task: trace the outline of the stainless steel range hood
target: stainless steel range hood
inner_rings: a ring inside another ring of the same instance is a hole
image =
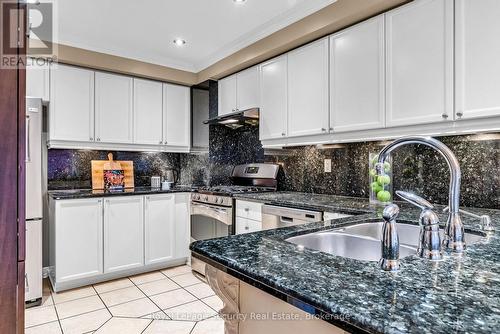
[[[215,117],[203,122],[204,124],[215,125],[223,125],[233,129],[236,129],[245,125],[251,125],[253,126],[258,125],[259,115],[259,108],[253,108],[242,111],[238,111],[231,113]]]

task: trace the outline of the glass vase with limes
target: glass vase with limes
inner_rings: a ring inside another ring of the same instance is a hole
[[[378,157],[379,157],[377,153],[369,153],[369,183],[370,203],[374,205],[381,206],[386,206],[392,202],[392,196],[393,192],[392,187],[392,160],[389,156],[386,160],[383,167],[384,173],[383,175],[377,175],[376,169],[375,167],[378,161]]]

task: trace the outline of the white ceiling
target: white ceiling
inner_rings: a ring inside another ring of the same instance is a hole
[[[231,0],[71,0],[54,0],[57,4],[56,14],[57,32],[56,39],[59,43],[190,71],[197,72],[262,38],[336,1],[337,0],[248,0],[242,4],[236,4]],[[172,41],[176,38],[186,39],[187,44],[180,48],[175,46]]]

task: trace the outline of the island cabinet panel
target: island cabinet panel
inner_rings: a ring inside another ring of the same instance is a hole
[[[143,196],[123,196],[106,199],[104,201],[104,272],[107,273],[126,270],[144,266],[144,235]]]
[[[95,77],[95,106],[96,128],[97,142],[116,143],[133,143],[133,79],[130,77],[106,73],[96,72]]]
[[[287,116],[288,112],[287,93],[287,55],[285,55],[271,60],[261,65],[260,66],[261,98],[260,119],[259,129],[260,133],[260,140],[283,138],[287,135]]]
[[[439,122],[453,120],[453,1],[443,0],[417,0],[385,14],[386,20],[386,126],[397,126]]]
[[[163,145],[163,131],[162,127],[163,115],[163,96],[162,83],[154,81],[139,79],[134,79],[134,144],[157,145]]]
[[[98,276],[103,273],[103,206],[102,199],[80,199],[76,200],[55,201],[55,210],[53,210],[51,231],[54,250],[51,255],[51,259],[57,263],[55,267],[55,280],[58,282],[63,282]]]
[[[288,137],[312,135],[326,133],[329,127],[329,73],[328,69],[329,59],[329,41],[327,37],[323,39],[315,42],[288,53]]]
[[[384,47],[384,16],[380,15],[370,20],[361,23],[338,33],[330,37],[330,131],[339,132],[382,128],[385,126],[384,89],[385,80],[384,67],[385,54]]]
[[[145,264],[147,265],[169,260],[174,257],[175,243],[175,225],[176,221],[175,208],[175,194],[167,195],[145,196],[144,208],[145,218],[144,222],[145,230]]]
[[[456,88],[456,106],[455,114],[457,119],[462,119],[495,116],[500,115],[500,96],[499,92],[500,82],[500,63],[499,59],[500,49],[500,0],[456,0],[455,30]]]
[[[57,64],[57,66],[53,66],[50,71],[50,101],[49,124],[49,139],[79,142],[94,142],[94,72],[85,69]]]

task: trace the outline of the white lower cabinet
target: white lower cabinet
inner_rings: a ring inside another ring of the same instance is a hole
[[[50,200],[50,278],[55,291],[59,291],[153,270],[186,263],[189,256],[190,230],[189,193],[174,193],[142,196],[120,196],[103,198]]]
[[[240,217],[236,217],[236,234],[241,234],[255,232],[262,230],[262,223],[259,221],[257,221],[245,218]]]
[[[71,200],[53,201],[51,206],[50,229],[50,254],[51,266],[55,270],[51,270],[51,279],[59,283],[98,276],[103,273],[103,208],[102,199],[79,199]]]
[[[144,263],[144,245],[143,196],[124,196],[105,199],[104,216],[104,272],[106,273],[141,267]]]
[[[175,197],[174,194],[145,196],[144,224],[145,240],[145,265],[152,264],[172,259],[174,255],[175,243]]]

